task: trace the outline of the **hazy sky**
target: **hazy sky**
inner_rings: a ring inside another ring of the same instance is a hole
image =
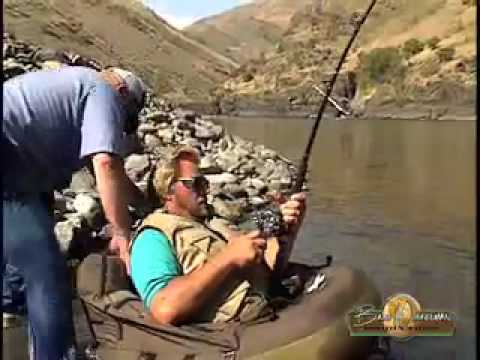
[[[180,28],[184,27],[201,18],[216,14],[242,4],[243,4],[253,1],[251,0],[143,0],[144,3],[155,11],[160,16],[176,27]]]

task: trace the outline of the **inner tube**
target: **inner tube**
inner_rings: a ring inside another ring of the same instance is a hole
[[[285,359],[346,360],[365,359],[369,352],[373,339],[365,337],[351,337],[348,328],[348,313],[356,305],[371,304],[378,308],[381,304],[381,296],[377,289],[362,271],[345,266],[332,266],[321,270],[326,277],[326,286],[310,294],[303,295],[298,302],[289,306],[280,312],[277,320],[247,327],[243,333],[241,339],[240,358],[245,358],[253,360],[262,359]]]
[[[278,312],[276,320],[244,325],[238,333],[238,347],[233,358],[221,357],[222,359],[277,360],[287,359],[324,360],[365,360],[369,354],[374,338],[366,337],[351,337],[348,328],[348,313],[354,306],[370,304],[378,308],[381,304],[381,296],[376,288],[364,272],[345,266],[334,265],[321,269],[301,265],[292,271],[304,280],[319,272],[325,275],[325,286],[321,287],[309,294],[301,294]],[[82,299],[90,310],[88,314],[95,333],[101,329],[95,319],[121,319],[124,327],[119,333],[123,333],[126,341],[135,339],[134,343],[124,342],[117,349],[107,342],[102,342],[100,332],[95,334],[98,345],[97,352],[100,359],[122,359],[131,346],[134,355],[125,357],[137,359],[136,353],[148,353],[155,354],[157,359],[184,359],[178,353],[183,347],[177,347],[182,339],[207,337],[219,344],[228,344],[230,337],[225,336],[225,329],[212,327],[198,328],[162,326],[149,321],[141,301],[137,295],[124,289],[120,290],[111,290],[110,294],[105,295],[106,299],[117,293],[122,293],[123,307],[108,306],[102,307],[101,297],[93,296],[91,302],[88,296]],[[25,352],[18,349],[27,347],[24,335],[20,337],[19,328],[8,332],[3,352],[4,357],[11,359],[20,354],[19,360]],[[96,292],[95,273],[109,273],[108,267],[102,266],[94,271],[89,271],[88,275],[95,275],[88,279],[88,286]],[[111,285],[98,284],[100,288],[124,286],[120,283]],[[199,358],[217,358],[203,354]],[[105,324],[107,330],[111,332],[110,324]],[[103,338],[108,339],[113,335],[109,333]]]

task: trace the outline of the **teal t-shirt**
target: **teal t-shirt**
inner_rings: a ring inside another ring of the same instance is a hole
[[[151,302],[158,291],[167,286],[170,281],[183,273],[175,255],[175,252],[166,236],[161,232],[157,230],[148,228],[142,231],[137,237],[133,245],[131,256],[131,275],[134,285],[147,308],[150,309]]]

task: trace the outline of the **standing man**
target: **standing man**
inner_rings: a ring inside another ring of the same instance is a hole
[[[138,114],[144,105],[145,90],[142,81],[130,72],[115,68],[111,68],[100,72],[82,67],[63,67],[57,70],[32,72],[11,79],[3,84],[3,130],[2,135],[3,183],[3,312],[18,312],[25,301],[27,310],[33,358],[55,360],[64,358],[73,338],[70,285],[66,264],[53,233],[54,222],[51,209],[53,191],[68,186],[73,171],[90,162],[93,167],[97,185],[105,215],[113,230],[111,246],[119,250],[121,258],[128,264],[128,246],[132,221],[128,211],[128,204],[133,204],[142,200],[142,193],[129,179],[124,170],[123,161],[125,136],[136,131],[138,123]]]

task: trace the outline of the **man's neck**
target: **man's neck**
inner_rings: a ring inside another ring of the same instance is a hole
[[[174,204],[169,204],[167,203],[165,207],[167,213],[173,215],[175,215],[181,217],[187,218],[187,219],[202,223],[204,222],[205,218],[201,218],[193,216],[189,212],[184,209],[179,208],[179,207]]]

